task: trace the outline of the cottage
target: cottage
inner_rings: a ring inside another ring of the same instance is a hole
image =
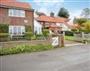
[[[26,30],[25,31],[26,26],[30,26],[32,29],[33,31],[34,26],[33,22],[34,24],[34,14],[33,16],[34,11],[31,7],[31,5],[27,3],[23,2],[19,2],[15,0],[0,0],[0,24],[8,24],[9,26],[9,34],[13,36],[14,35],[23,35],[23,34]]]
[[[68,19],[59,17],[54,17],[54,14],[51,13],[50,16],[46,16],[45,14],[40,15],[36,18],[37,22],[39,22],[42,26],[42,28],[46,28],[50,30],[50,33],[52,31],[56,32],[61,31],[65,31],[70,30],[70,29],[67,22],[70,21]]]

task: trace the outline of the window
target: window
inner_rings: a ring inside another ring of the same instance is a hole
[[[22,10],[10,9],[9,10],[8,14],[9,12],[9,16],[21,17],[25,17],[25,12],[26,11]]]
[[[23,35],[25,31],[25,26],[9,26],[9,33],[12,35]]]

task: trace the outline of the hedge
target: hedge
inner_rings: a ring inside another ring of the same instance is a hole
[[[46,38],[49,34],[49,30],[48,29],[44,29],[43,32],[43,34]]]
[[[0,33],[8,33],[9,29],[9,25],[7,24],[0,24]]]
[[[8,41],[9,39],[9,34],[7,33],[0,33],[0,42],[3,41]]]

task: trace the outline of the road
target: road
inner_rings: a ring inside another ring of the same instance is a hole
[[[30,53],[20,54],[5,56],[1,56],[0,59],[0,68],[1,66],[0,70],[1,69],[0,71],[90,71],[90,45],[79,45],[75,46],[62,48],[59,48],[52,50],[40,52]]]

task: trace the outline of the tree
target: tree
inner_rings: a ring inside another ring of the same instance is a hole
[[[89,8],[85,8],[85,10],[84,8],[81,14],[81,16],[85,18],[89,18],[90,16],[90,9]]]
[[[73,23],[78,25],[79,26],[78,29],[79,33],[81,30],[82,32],[84,28],[84,24],[82,24],[87,22],[87,19],[85,18],[74,18]]]
[[[78,18],[77,20],[76,18],[76,23],[81,26],[83,26],[83,22],[84,23],[88,20],[85,18]]]
[[[82,24],[84,25],[83,30],[86,32],[90,32],[90,20],[89,20],[86,22]]]
[[[44,13],[36,11],[35,13],[39,16],[43,15],[47,15]]]
[[[64,8],[60,8],[58,15],[60,17],[69,18],[69,14],[68,10]]]

